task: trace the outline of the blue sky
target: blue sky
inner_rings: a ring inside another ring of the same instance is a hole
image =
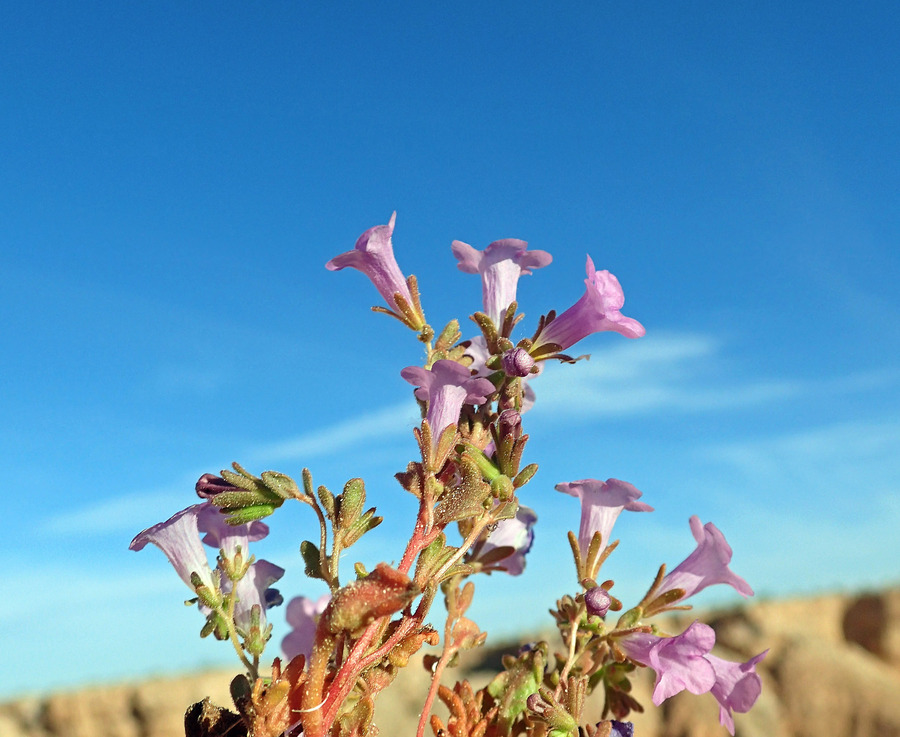
[[[491,631],[547,624],[546,609],[575,584],[564,533],[577,525],[577,502],[552,490],[562,480],[617,477],[633,482],[657,511],[619,520],[622,544],[605,568],[626,603],[639,597],[662,561],[674,565],[693,549],[687,517],[716,522],[735,548],[734,568],[764,597],[861,588],[900,580],[900,453],[899,207],[900,66],[894,5],[665,3],[621,4],[456,3],[440,8],[420,4],[222,3],[84,4],[7,4],[0,13],[0,308],[3,340],[0,391],[0,452],[8,498],[3,553],[6,593],[0,604],[6,661],[0,695],[231,662],[227,646],[197,638],[202,618],[179,604],[189,594],[157,551],[128,552],[133,534],[192,503],[195,478],[237,460],[256,472],[271,468],[297,476],[303,466],[336,491],[349,477],[362,476],[386,523],[358,546],[361,560],[397,559],[415,506],[392,479],[411,457],[415,404],[399,370],[420,360],[418,343],[397,323],[368,311],[378,295],[357,272],[327,273],[323,263],[398,211],[393,245],[402,269],[419,277],[427,317],[437,325],[480,308],[479,280],[457,271],[448,246],[456,238],[482,248],[495,238],[518,237],[554,255],[553,264],[522,280],[519,293],[528,333],[542,312],[564,309],[582,295],[585,255],[618,276],[627,295],[624,312],[645,324],[648,336],[635,342],[607,333],[584,342],[591,361],[550,368],[534,383],[539,401],[527,420],[528,458],[542,466],[525,495],[540,517],[535,546],[523,577],[485,579],[478,586],[476,618]],[[322,592],[299,574],[298,542],[315,534],[311,517],[296,509],[278,517],[257,553],[290,569],[280,588],[286,596]],[[730,590],[707,595],[706,602],[737,600]]]

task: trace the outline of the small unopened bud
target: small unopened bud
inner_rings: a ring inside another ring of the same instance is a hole
[[[509,376],[524,377],[529,375],[535,362],[531,355],[525,350],[521,348],[515,348],[505,352],[502,356],[502,364],[504,372]]]
[[[268,639],[268,632],[264,632],[262,626],[262,610],[259,604],[254,604],[250,611],[250,627],[244,642],[245,647],[250,654],[258,658],[262,653]]]
[[[611,597],[607,591],[597,585],[585,592],[584,598],[588,613],[591,615],[602,617],[606,615],[610,607],[611,601]]]
[[[497,427],[500,437],[503,438],[510,436],[517,438],[521,435],[521,427],[522,419],[520,413],[512,409],[507,409],[500,413]]]
[[[529,710],[539,714],[543,713],[546,707],[539,693],[533,693],[526,699],[526,704]]]
[[[223,478],[207,472],[200,477],[195,486],[196,493],[200,498],[208,499],[224,492],[233,492],[241,490],[231,485]]]

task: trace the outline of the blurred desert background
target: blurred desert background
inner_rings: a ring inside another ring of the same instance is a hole
[[[900,734],[900,587],[851,595],[829,595],[755,603],[751,605],[701,613],[717,632],[717,655],[743,661],[768,647],[769,653],[758,669],[763,679],[763,693],[751,713],[735,715],[737,737],[894,737]],[[189,705],[206,697],[221,706],[231,705],[227,687],[235,671],[219,670],[28,696],[0,704],[0,736],[5,737],[184,737],[183,714]],[[636,696],[648,709],[632,717],[638,737],[721,737],[728,732],[718,724],[718,706],[710,694],[696,696],[683,692],[655,709],[650,701],[653,673],[645,669],[636,681]],[[429,677],[419,661],[414,661],[377,700],[375,723],[383,737],[413,737]],[[444,683],[466,676],[476,687],[484,684],[500,667],[501,654],[515,651],[518,643],[494,644],[489,640],[485,648],[469,653],[457,669],[449,671]],[[586,720],[600,719],[601,693],[587,703]],[[682,621],[672,620],[673,629],[689,623],[695,615],[689,612]]]

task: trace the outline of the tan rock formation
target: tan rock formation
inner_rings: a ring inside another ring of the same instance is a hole
[[[711,612],[701,617],[716,629],[719,656],[743,661],[768,648],[770,653],[758,669],[764,681],[763,693],[751,713],[735,715],[737,737],[819,737],[833,734],[842,737],[900,737],[900,588],[856,596],[827,595],[786,601],[764,601],[742,608]],[[194,676],[162,679],[19,699],[0,706],[0,737],[183,737],[183,713],[189,705],[209,695],[214,703],[229,705],[228,688],[233,672],[208,672]],[[718,705],[711,695],[680,694],[657,709],[650,701],[654,673],[646,670],[636,683],[635,694],[648,710],[633,719],[638,737],[724,737],[728,732],[718,724]],[[375,720],[383,737],[403,737],[414,734],[428,677],[424,670],[411,665],[378,703]],[[468,664],[474,684],[482,685],[489,677],[477,661]],[[585,718],[599,719],[600,702],[589,704]],[[672,626],[674,632],[694,619],[692,613]],[[497,653],[483,652],[482,656],[495,661]],[[449,672],[448,681],[464,672]]]

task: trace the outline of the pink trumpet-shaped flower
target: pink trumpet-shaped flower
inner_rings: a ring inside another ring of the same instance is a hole
[[[302,596],[295,597],[288,604],[286,611],[286,619],[292,630],[282,639],[282,649],[288,661],[303,653],[309,661],[315,640],[317,620],[329,603],[331,598],[330,594],[325,594],[316,601]]]
[[[501,567],[509,574],[515,576],[522,574],[525,568],[526,556],[533,544],[534,536],[533,528],[537,520],[537,516],[533,509],[520,504],[515,516],[509,519],[501,520],[490,534],[479,552],[479,557],[496,548],[509,546],[515,550],[508,556],[496,562]]]
[[[266,560],[261,559],[254,562],[235,585],[222,570],[219,574],[221,590],[226,594],[231,592],[233,585],[237,598],[234,620],[238,627],[245,632],[249,629],[251,608],[257,603],[261,608],[260,625],[265,628],[266,620],[265,610],[281,602],[280,594],[269,586],[284,576],[284,569]],[[201,542],[215,549],[223,551],[226,559],[233,560],[239,547],[245,564],[250,558],[249,543],[263,539],[269,532],[269,526],[259,520],[236,526],[227,524],[225,515],[211,503],[203,505],[198,516],[199,533],[205,533]]]
[[[663,637],[647,633],[634,633],[617,640],[618,647],[631,659],[653,669],[657,676],[652,699],[655,705],[685,689],[695,694],[710,692],[720,704],[720,722],[734,735],[733,712],[746,713],[757,700],[761,692],[761,680],[755,671],[756,665],[766,656],[768,650],[743,663],[728,661],[711,654],[710,651],[715,643],[715,632],[707,625],[696,621],[682,633],[674,637]]]
[[[458,268],[465,273],[481,274],[484,311],[495,324],[499,323],[510,304],[516,300],[517,284],[519,276],[532,273],[532,269],[540,268],[552,262],[552,256],[548,252],[537,250],[527,251],[527,242],[516,239],[503,239],[490,243],[484,251],[480,251],[461,241],[453,241],[451,248],[454,255],[458,260]]]
[[[286,573],[284,569],[264,559],[260,559],[253,563],[242,578],[235,585],[235,590],[237,597],[234,618],[236,625],[245,632],[249,629],[251,621],[251,611],[254,605],[258,605],[260,609],[260,628],[266,628],[266,610],[272,606],[281,603],[281,598],[277,591],[269,587],[278,580]],[[226,583],[227,578],[223,576],[223,590],[227,593],[230,589],[230,581]]]
[[[393,296],[398,292],[412,306],[412,299],[406,280],[399,267],[394,256],[391,238],[393,233],[396,216],[394,211],[388,224],[375,226],[365,231],[358,239],[353,250],[340,254],[326,263],[326,269],[335,271],[349,267],[354,268],[366,274],[392,310],[400,311]]]
[[[611,541],[611,531],[618,516],[623,510],[644,512],[653,511],[652,507],[638,500],[643,494],[631,484],[615,479],[610,479],[605,482],[594,479],[586,479],[567,483],[556,484],[556,490],[581,499],[581,518],[578,536],[579,545],[582,555],[586,555],[591,540],[595,532],[600,532],[602,536],[602,544],[606,547]]]
[[[620,311],[624,304],[624,293],[616,277],[606,270],[596,271],[592,259],[588,255],[586,265],[586,291],[580,300],[548,324],[537,337],[532,353],[541,346],[551,343],[559,345],[561,350],[565,350],[587,336],[600,331],[614,331],[630,338],[642,337],[645,333],[645,329],[638,321],[622,315]]]
[[[401,376],[408,382],[419,387],[415,393],[417,398],[427,403],[427,419],[431,428],[435,442],[444,429],[450,425],[458,423],[463,404],[483,404],[496,388],[488,379],[473,377],[468,368],[452,360],[443,359],[435,362],[429,370],[415,365],[402,369]]]
[[[697,695],[710,691],[716,683],[716,672],[707,657],[715,642],[715,632],[708,625],[695,621],[682,633],[674,637],[663,637],[647,633],[634,633],[617,640],[618,647],[631,659],[653,669],[657,675],[652,698],[653,703],[658,706],[666,699],[685,689]]]
[[[760,695],[762,687],[761,677],[755,673],[755,666],[768,654],[767,650],[743,663],[728,661],[709,654],[706,657],[713,667],[717,680],[711,690],[712,695],[716,698],[720,706],[719,718],[722,725],[726,726],[731,735],[734,735],[734,723],[733,712],[746,713],[754,704]]]
[[[745,579],[732,572],[728,566],[732,558],[732,549],[719,529],[711,522],[703,525],[695,514],[690,519],[690,526],[697,545],[696,549],[681,563],[666,575],[659,588],[659,594],[678,588],[685,590],[684,600],[711,585],[722,583],[730,585],[745,597],[753,595],[753,591]]]
[[[166,556],[182,580],[194,591],[194,587],[191,581],[191,574],[196,572],[203,584],[211,589],[215,589],[212,573],[200,537],[198,526],[198,517],[203,509],[210,505],[204,503],[191,506],[178,512],[166,521],[153,526],[139,533],[130,543],[129,548],[136,551],[142,550],[148,542],[156,545]]]

